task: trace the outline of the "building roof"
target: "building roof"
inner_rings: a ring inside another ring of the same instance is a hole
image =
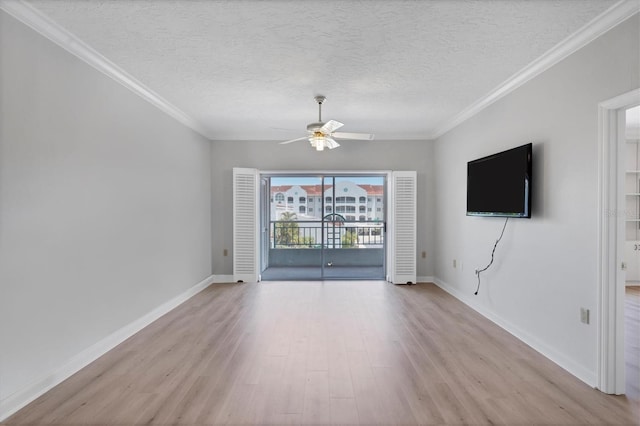
[[[360,184],[356,185],[364,189],[367,195],[380,196],[384,194],[384,185]],[[300,185],[301,188],[306,192],[307,196],[322,196],[322,184],[316,185]],[[274,194],[280,192],[285,193],[291,189],[295,185],[282,185],[278,186],[271,186],[271,193]],[[332,188],[332,185],[325,185],[324,187],[325,191]]]
[[[301,187],[306,191],[308,196],[322,196],[322,185],[302,185]],[[325,190],[331,188],[331,186],[325,186]]]
[[[272,186],[271,189],[271,193],[286,192],[293,187],[291,186],[293,185],[283,185],[279,186]]]
[[[358,185],[366,191],[368,195],[378,195],[382,196],[384,193],[384,186],[382,185],[361,184]]]

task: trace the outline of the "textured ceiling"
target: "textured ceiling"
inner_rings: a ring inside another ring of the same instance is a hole
[[[213,140],[282,140],[304,135],[306,124],[317,120],[317,108],[312,97],[318,93],[327,96],[322,118],[342,121],[344,132],[372,132],[378,140],[425,139],[438,127],[492,90],[614,4],[614,0],[407,1],[241,0],[218,1],[120,0],[103,1],[33,0],[29,3],[206,127]]]

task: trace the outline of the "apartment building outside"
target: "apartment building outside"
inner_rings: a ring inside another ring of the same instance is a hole
[[[322,185],[280,185],[271,187],[271,220],[280,220],[284,212],[295,213],[297,220],[318,220],[332,214],[338,215],[348,222],[354,221],[365,222],[378,222],[384,220],[384,185],[358,184],[348,181],[336,181],[334,194],[334,185],[324,185],[324,191]]]

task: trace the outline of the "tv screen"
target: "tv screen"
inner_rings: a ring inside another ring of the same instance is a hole
[[[527,218],[531,218],[532,154],[532,143],[468,162],[467,173],[467,215],[474,216],[493,216]]]

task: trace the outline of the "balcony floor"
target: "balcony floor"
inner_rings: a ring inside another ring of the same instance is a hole
[[[320,266],[316,267],[270,267],[261,273],[263,281],[313,280],[380,280],[385,279],[384,267],[380,266],[340,266],[324,267],[324,278]]]

